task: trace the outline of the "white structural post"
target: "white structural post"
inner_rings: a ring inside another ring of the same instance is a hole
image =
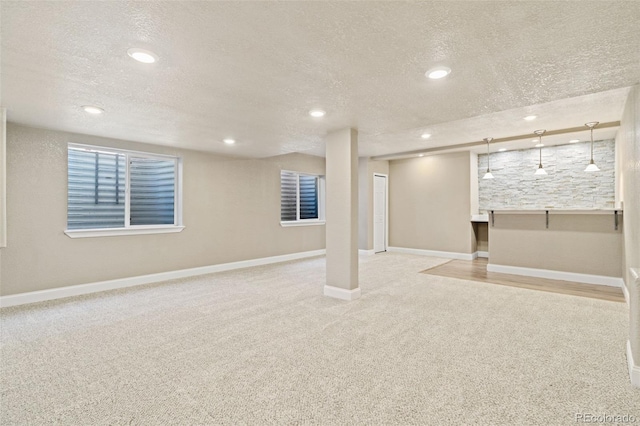
[[[327,280],[324,289],[325,296],[348,300],[354,300],[361,296],[358,281],[358,160],[357,129],[346,128],[330,133],[326,138],[326,272]]]

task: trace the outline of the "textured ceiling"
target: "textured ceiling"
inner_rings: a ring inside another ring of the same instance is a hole
[[[2,103],[7,109],[9,121],[40,127],[237,155],[261,157],[296,151],[324,155],[323,135],[348,125],[360,129],[360,155],[381,155],[531,132],[538,128],[552,129],[579,126],[588,121],[614,121],[620,118],[627,87],[640,82],[640,1],[552,2],[68,2],[1,1]],[[153,65],[138,64],[126,55],[128,47],[148,48],[161,58]],[[454,70],[448,78],[435,81],[426,79],[423,72],[440,64]],[[89,116],[79,108],[89,103],[106,109],[102,116]],[[326,118],[312,119],[307,112],[316,106],[327,111]],[[523,113],[538,113],[539,119],[533,122],[522,121]],[[237,145],[227,146],[220,141],[227,136],[237,139]],[[419,139],[423,130],[434,134],[430,141]]]

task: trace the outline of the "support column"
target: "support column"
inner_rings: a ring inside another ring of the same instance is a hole
[[[324,295],[345,300],[353,300],[360,297],[360,289],[358,283],[358,158],[357,129],[346,128],[330,133],[326,138],[326,272],[327,280],[324,289]]]

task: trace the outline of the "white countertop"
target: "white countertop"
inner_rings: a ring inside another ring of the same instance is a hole
[[[489,215],[487,214],[474,214],[476,215],[471,215],[471,222],[481,222],[488,223]]]
[[[496,214],[545,214],[548,210],[549,214],[564,214],[579,215],[584,214],[601,215],[605,215],[612,214],[616,212],[621,215],[623,211],[622,209],[559,209],[549,208],[547,209],[534,209],[518,210],[514,209],[504,210],[489,210]]]

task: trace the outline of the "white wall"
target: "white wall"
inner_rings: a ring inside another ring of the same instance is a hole
[[[483,154],[478,157],[479,183],[479,209],[483,212],[487,210],[510,209],[535,209],[554,208],[575,209],[614,209],[615,193],[615,144],[613,140],[594,142],[594,159],[601,171],[593,173],[583,171],[589,162],[590,150],[590,143],[578,143],[558,146],[544,147],[542,153],[542,162],[547,175],[534,175],[539,163],[539,149],[532,149],[491,153],[491,169],[495,178],[490,180],[482,179],[487,167],[487,155]]]
[[[640,269],[640,84],[632,88],[626,103],[616,141],[617,148],[620,152],[619,158],[620,162],[619,166],[620,174],[618,178],[619,196],[624,203],[624,278],[629,293],[630,309],[630,340],[633,356],[636,364],[640,364],[640,289],[633,279],[630,272],[631,268]]]

